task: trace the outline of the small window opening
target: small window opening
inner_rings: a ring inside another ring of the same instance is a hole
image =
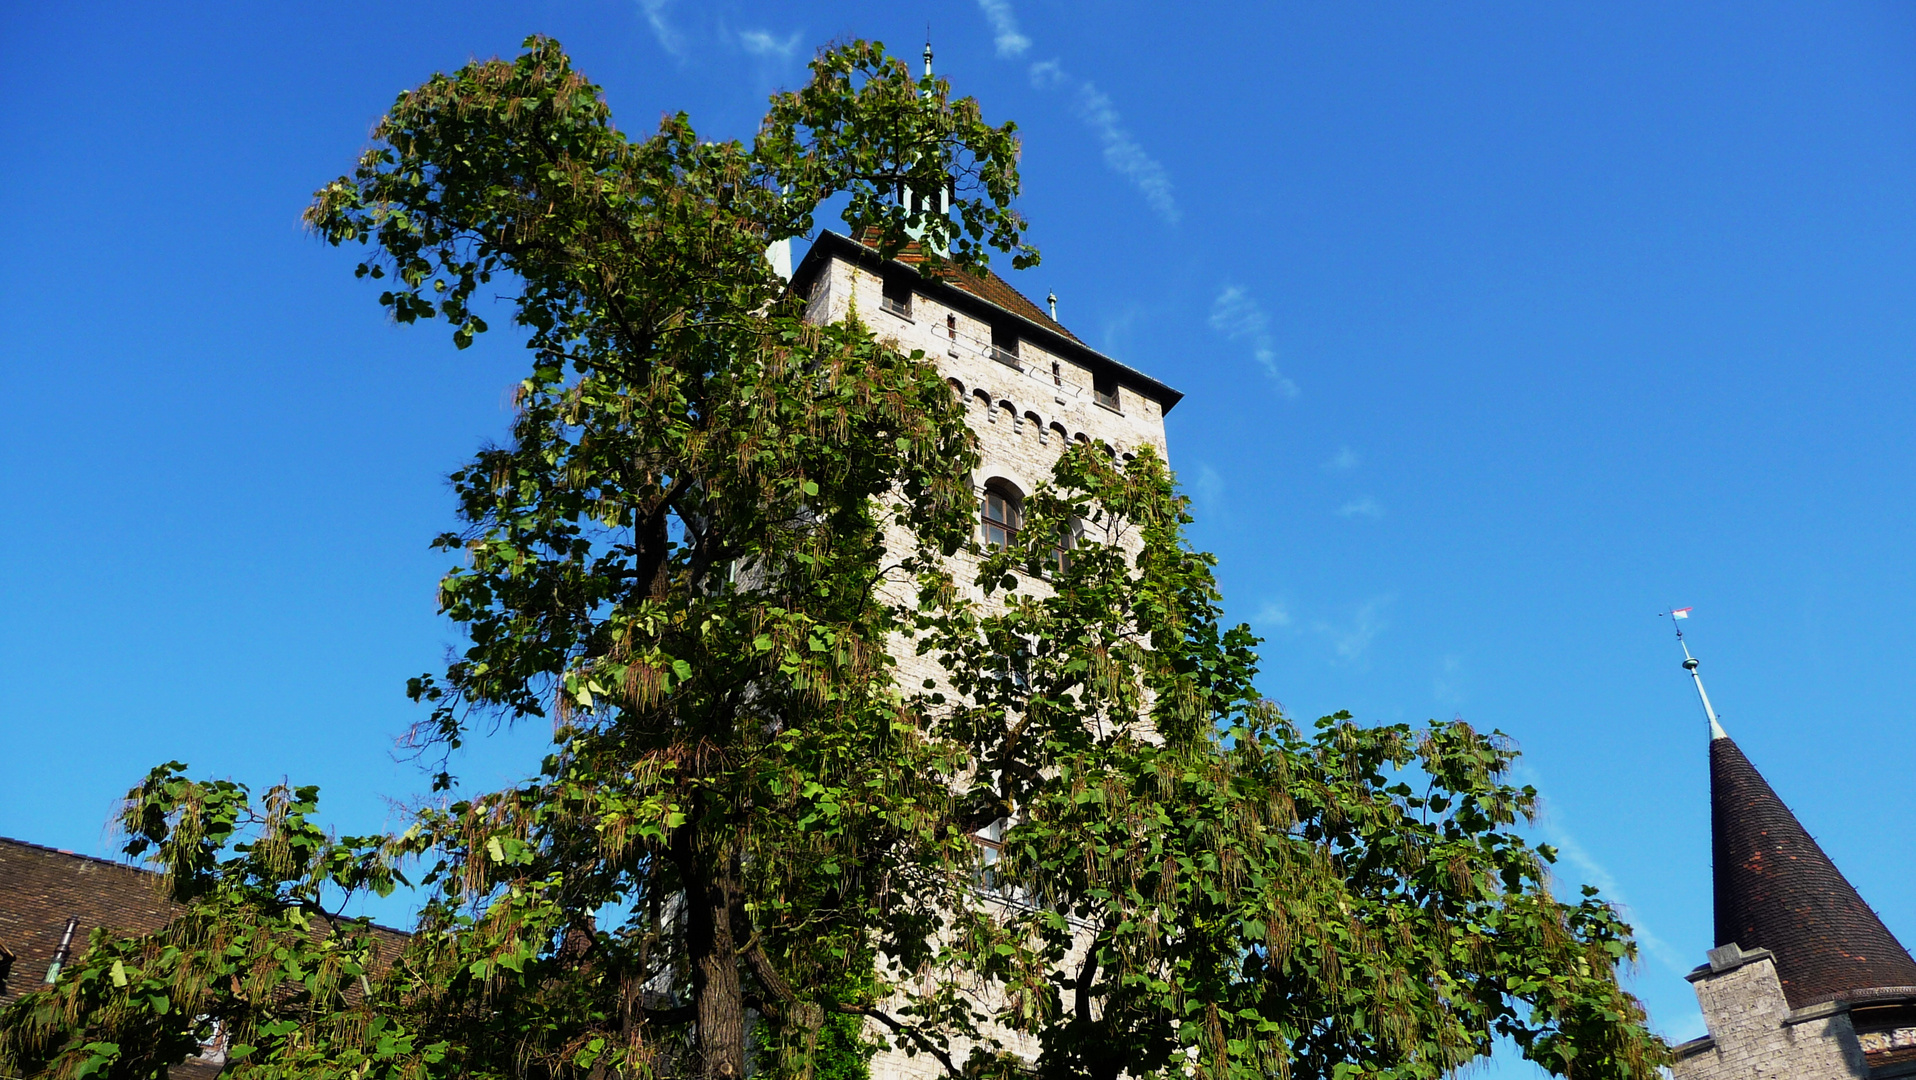
[[[994,359],[1015,369],[1023,370],[1019,355],[1019,340],[1013,332],[1006,328],[993,326],[991,351]]]
[[[946,214],[949,204],[948,192],[949,184],[936,192],[926,193],[910,190],[907,185],[901,184],[901,203],[906,204],[912,213]]]
[[[1055,361],[1051,365],[1052,371],[1052,375],[1055,387],[1063,387],[1061,367],[1061,362]]]
[[[1094,400],[1097,404],[1113,411],[1120,411],[1120,402],[1118,385],[1115,379],[1107,375],[1094,376],[1093,394]]]
[[[979,866],[979,879],[981,886],[988,890],[995,890],[997,886],[996,866],[1002,856],[1005,822],[1001,819],[971,834],[978,848]]]
[[[1045,560],[1044,570],[1049,575],[1062,575],[1071,565],[1071,552],[1075,546],[1075,529],[1068,523],[1061,527],[1056,544]]]
[[[884,281],[881,307],[887,312],[907,319],[911,318],[912,300],[912,292],[908,281],[901,279],[889,279]]]
[[[981,517],[983,540],[988,549],[1001,549],[1008,547],[1015,539],[1021,526],[1021,499],[1005,485],[994,484],[987,487],[982,504]]]

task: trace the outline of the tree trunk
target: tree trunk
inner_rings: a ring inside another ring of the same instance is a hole
[[[695,853],[687,861],[706,872],[687,879],[688,931],[701,1072],[703,1080],[744,1080],[746,1031],[739,959],[731,919],[735,885],[730,859],[718,852],[709,865]]]

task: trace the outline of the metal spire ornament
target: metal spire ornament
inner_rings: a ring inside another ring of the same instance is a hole
[[[1681,621],[1689,618],[1692,608],[1687,607],[1662,613],[1672,619],[1677,639],[1685,658],[1682,664],[1692,678],[1708,722],[1711,741],[1728,738],[1727,734],[1720,724],[1720,717],[1714,711],[1698,672],[1699,661],[1690,654],[1681,627]]]

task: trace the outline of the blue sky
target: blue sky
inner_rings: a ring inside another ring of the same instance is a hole
[[[916,55],[929,21],[942,74],[1024,132],[1025,210],[1045,262],[1013,279],[1093,344],[1187,392],[1169,421],[1173,461],[1197,502],[1196,541],[1218,554],[1230,611],[1266,634],[1264,688],[1302,719],[1343,708],[1377,722],[1461,717],[1515,737],[1548,807],[1538,832],[1564,848],[1564,885],[1593,880],[1626,905],[1647,946],[1634,984],[1673,1038],[1702,1031],[1684,972],[1711,946],[1705,728],[1659,610],[1695,604],[1691,635],[1727,728],[1906,944],[1916,942],[1912,694],[1916,366],[1916,8],[1886,4],[1198,4],[577,2],[278,5],[12,5],[0,13],[1,315],[6,357],[0,459],[9,494],[0,543],[0,834],[101,854],[114,796],[169,757],[262,786],[282,776],[320,784],[342,830],[380,828],[426,785],[391,742],[417,716],[400,691],[457,641],[432,606],[441,560],[425,542],[453,520],[443,475],[503,428],[519,352],[504,333],[457,354],[440,330],[388,326],[350,259],[303,234],[297,218],[311,190],[346,169],[396,92],[475,56],[510,55],[532,31],[559,37],[634,133],[683,108],[709,137],[748,137],[770,90],[796,85],[819,43],[863,35]],[[543,734],[505,732],[460,763],[470,784],[502,783],[533,766]]]

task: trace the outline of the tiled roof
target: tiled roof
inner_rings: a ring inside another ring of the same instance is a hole
[[[151,871],[7,838],[0,838],[0,947],[14,956],[4,987],[0,987],[0,1005],[45,986],[44,976],[59,946],[68,918],[78,919],[70,947],[69,962],[78,960],[86,950],[92,929],[103,927],[129,935],[161,930],[181,909],[161,895],[161,877]],[[381,944],[379,959],[389,961],[409,935],[377,924],[372,931]]]
[[[0,945],[15,956],[4,987],[0,987],[0,1004],[44,986],[43,978],[57,950],[69,917],[79,920],[72,939],[70,959],[76,959],[85,951],[91,930],[101,927],[138,934],[162,928],[177,909],[160,895],[157,875],[121,864],[0,837]]]
[[[1731,740],[1721,736],[1710,743],[1716,943],[1771,950],[1786,998],[1793,1009],[1826,1001],[1868,998],[1866,991],[1916,987],[1916,963]]]
[[[1081,339],[1051,317],[1046,311],[988,268],[977,274],[948,268],[925,275],[944,281],[1081,344]],[[895,256],[898,261],[921,268],[925,261],[922,249],[913,242]],[[872,235],[868,234],[861,240],[871,247]]]

